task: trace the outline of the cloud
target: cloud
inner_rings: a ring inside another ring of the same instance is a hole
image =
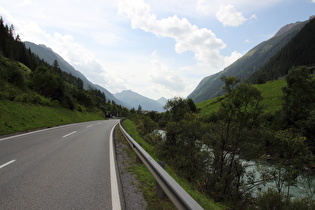
[[[199,28],[195,25],[191,24],[186,18],[180,18],[175,15],[160,19],[157,18],[156,15],[151,13],[150,6],[142,0],[130,1],[132,0],[121,0],[119,6],[119,13],[127,16],[131,21],[131,25],[133,29],[140,29],[154,34],[159,37],[168,37],[173,38],[176,42],[175,47],[175,51],[179,54],[191,51],[194,53],[194,57],[198,64],[205,67],[218,70],[226,66],[225,57],[221,55],[220,50],[226,47],[225,43],[220,39],[210,30],[206,28]]]
[[[158,60],[154,58],[151,62],[152,66],[152,69],[149,75],[152,82],[158,85],[162,86],[167,89],[170,90],[177,92],[182,92],[185,87],[184,81],[167,66]]]
[[[236,27],[240,25],[241,25],[248,20],[248,19],[243,16],[242,13],[236,11],[235,7],[233,5],[229,4],[227,5],[221,5],[219,10],[216,14],[217,19],[224,25],[227,26],[231,26]]]

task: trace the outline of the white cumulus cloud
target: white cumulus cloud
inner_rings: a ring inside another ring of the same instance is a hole
[[[157,18],[155,14],[152,13],[149,5],[142,0],[130,1],[132,0],[121,0],[119,6],[119,13],[127,16],[131,21],[132,28],[139,29],[152,33],[159,37],[168,37],[173,38],[176,42],[175,47],[175,51],[180,54],[189,51],[193,51],[195,60],[201,65],[213,69],[219,69],[227,65],[226,60],[228,59],[220,54],[220,50],[226,47],[225,43],[214,34],[210,29],[204,28],[198,28],[198,26],[192,24],[185,18],[180,18],[175,15],[160,19]],[[229,58],[235,57],[233,54]]]
[[[216,14],[217,19],[224,25],[227,26],[231,26],[236,27],[240,25],[241,25],[248,20],[248,19],[243,16],[241,12],[238,12],[235,7],[235,6],[234,6],[230,4],[226,5],[221,5],[219,10]]]

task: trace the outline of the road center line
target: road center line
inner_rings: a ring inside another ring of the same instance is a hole
[[[78,131],[74,131],[70,133],[63,136],[63,138],[65,138],[77,132]]]
[[[119,194],[117,177],[116,172],[116,168],[114,152],[113,139],[113,131],[116,125],[112,128],[110,135],[109,143],[110,163],[110,170],[111,186],[112,204],[112,209],[116,210],[120,210],[121,209],[120,198]]]
[[[91,125],[87,126],[87,128],[89,128],[93,126],[94,125]]]
[[[17,160],[12,160],[0,166],[0,169],[16,161]]]

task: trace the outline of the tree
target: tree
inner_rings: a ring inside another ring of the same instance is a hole
[[[262,99],[260,91],[250,84],[243,83],[232,89],[229,84],[229,81],[237,81],[235,80],[226,79],[227,92],[226,99],[222,101],[220,109],[209,118],[209,124],[208,133],[204,141],[204,143],[212,153],[210,166],[211,170],[209,171],[207,181],[205,181],[205,189],[218,200],[223,200],[227,198],[232,201],[236,202],[240,201],[247,192],[252,188],[247,185],[254,185],[253,179],[249,179],[247,184],[244,178],[246,165],[242,164],[240,158],[243,157],[252,157],[260,154],[261,141],[259,141],[260,129],[260,118],[263,112]]]
[[[61,101],[64,95],[64,90],[63,83],[60,77],[59,77],[55,74],[49,69],[46,67],[42,66],[37,68],[36,69],[32,74],[32,84],[33,90],[34,90],[46,97],[48,97],[54,100],[58,100]]]
[[[142,113],[142,109],[141,105],[139,105],[137,111],[138,114]]]
[[[273,165],[268,167],[264,167],[264,171],[269,177],[269,181],[274,182],[277,190],[280,194],[286,186],[287,188],[287,198],[289,198],[290,192],[290,187],[296,184],[297,178],[301,171],[311,163],[312,156],[305,142],[306,138],[299,135],[291,130],[282,130],[274,132],[274,139],[271,139],[271,149],[270,153],[272,160]]]
[[[240,79],[239,79],[235,76],[225,77],[227,76],[223,76],[220,78],[225,84],[223,88],[228,95],[231,91],[232,93],[232,91],[240,81]]]
[[[176,96],[173,100],[169,100],[164,107],[166,110],[170,111],[171,117],[172,119],[170,120],[174,121],[179,122],[186,113],[196,113],[197,111],[197,109],[192,99],[185,99],[177,97]]]
[[[177,170],[177,172],[186,178],[190,181],[195,181],[205,174],[205,172],[207,169],[206,164],[208,157],[206,151],[202,150],[202,137],[205,132],[205,127],[198,115],[194,113],[186,113],[179,122],[173,121],[169,122],[166,127],[166,139],[160,145],[158,150],[159,156],[165,160]]]
[[[283,99],[284,101],[282,110],[284,114],[284,121],[287,127],[292,127],[301,128],[303,121],[307,120],[312,110],[315,110],[315,81],[309,74],[309,70],[305,67],[295,67],[297,68],[292,68],[286,78],[287,86],[283,88]]]

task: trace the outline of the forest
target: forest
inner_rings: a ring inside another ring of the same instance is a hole
[[[128,114],[128,109],[116,104],[115,102],[106,100],[106,95],[102,92],[91,87],[86,90],[83,87],[83,83],[81,79],[77,78],[72,75],[61,70],[56,60],[53,65],[50,65],[26,48],[19,35],[15,35],[14,26],[5,24],[1,16],[0,21],[0,100],[8,100],[25,103],[31,103],[54,107],[55,106],[63,107],[71,110],[96,112],[100,111],[103,116],[124,115]]]

